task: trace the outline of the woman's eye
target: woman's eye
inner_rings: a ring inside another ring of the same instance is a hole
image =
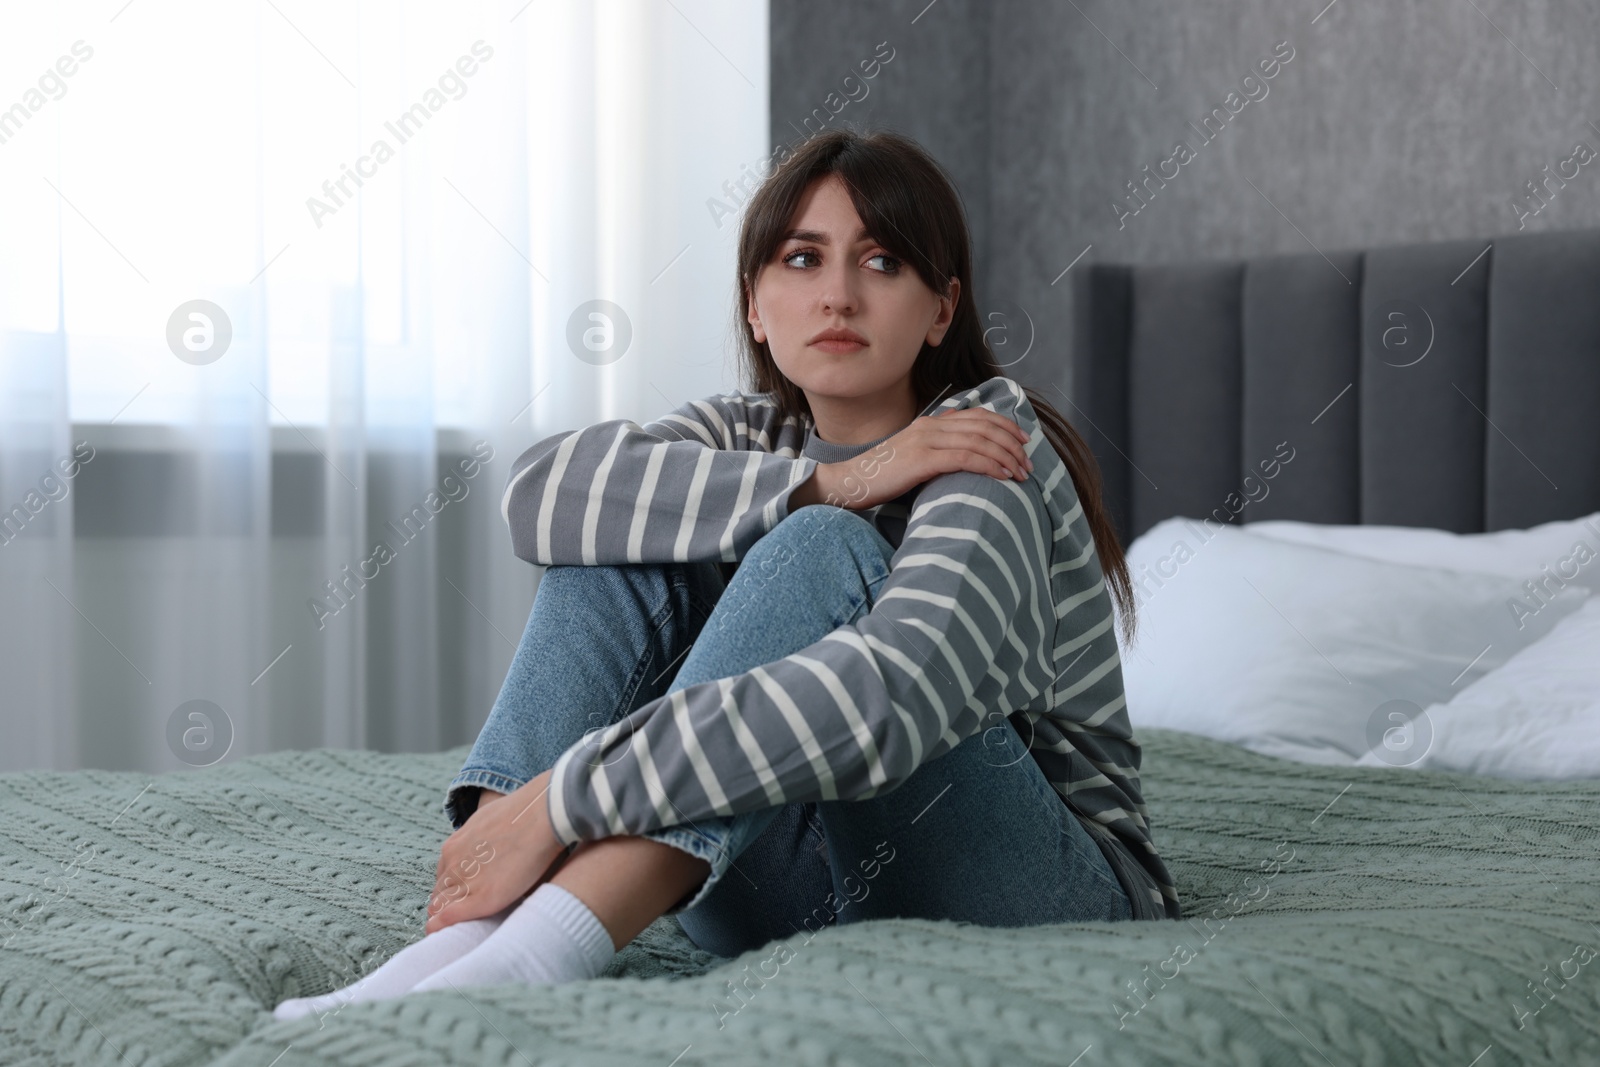
[[[887,265],[881,268],[875,268],[878,272],[890,275],[898,274],[900,262],[898,258],[886,253],[879,253],[869,258],[869,262],[873,260],[887,260]],[[792,261],[801,256],[814,257],[818,254],[805,248],[791,253],[783,258],[782,263],[793,265]]]

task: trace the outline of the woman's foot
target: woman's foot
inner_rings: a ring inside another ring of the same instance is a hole
[[[478,948],[501,924],[514,909],[514,905],[494,916],[457,923],[437,931],[406,947],[371,973],[353,984],[323,995],[285,1000],[274,1009],[274,1017],[281,1020],[334,1011],[350,1003],[398,997],[406,993],[420,981],[456,962]]]
[[[529,984],[555,984],[599,976],[620,948],[705,880],[711,865],[669,844],[637,836],[621,835],[579,843],[555,875],[519,904],[498,930],[477,949],[418,983],[411,991],[418,992],[520,981]]]
[[[473,951],[413,985],[412,993],[514,982],[529,984],[556,984],[599,976],[617,952],[611,936],[591,910],[572,893],[551,882],[544,883],[518,905],[494,933]]]

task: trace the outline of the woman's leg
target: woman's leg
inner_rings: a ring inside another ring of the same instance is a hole
[[[722,594],[722,571],[713,563],[546,568],[525,631],[499,696],[463,768],[452,782],[445,803],[453,825],[459,827],[479,804],[499,798],[545,770],[571,745],[668,691],[671,677]],[[691,853],[645,837],[619,836],[577,844],[548,877],[580,898],[603,923],[620,949],[707,874],[709,865]]]
[[[721,596],[669,690],[741,673],[799,651],[866,612],[889,573],[894,549],[865,518],[843,509],[817,506],[794,511],[753,546]],[[697,889],[669,909],[698,947],[717,955],[732,956],[796,932],[805,916],[824,902],[832,888],[822,826],[813,804],[796,803],[666,828],[652,836],[703,857],[712,869]]]
[[[1012,722],[996,714],[991,723],[943,755],[924,764],[894,790],[859,801],[822,801],[816,806],[827,837],[834,886],[828,909],[839,923],[899,917],[962,921],[987,926],[1015,927],[1081,921],[1115,921],[1132,919],[1131,901],[1100,848],[1044,776]]]
[[[563,569],[563,583],[536,609],[495,708],[462,772],[452,783],[447,809],[457,827],[471,814],[460,794],[485,787],[503,795],[548,767],[587,732],[570,714],[561,732],[559,689],[573,687],[572,674],[588,641],[605,645],[596,683],[613,712],[589,728],[608,725],[657,695],[759,666],[822,637],[867,600],[860,569],[865,564],[875,585],[887,577],[886,544],[866,522],[839,510],[831,527],[811,508],[809,517],[790,517],[754,547],[733,579],[739,594],[720,593],[721,571],[714,566]],[[559,869],[473,951],[416,983],[415,992],[512,980],[563,981],[599,973],[601,938],[609,938],[608,950],[620,949],[660,915],[683,910],[699,884],[702,897],[738,853],[781,813],[770,809],[744,815],[579,843]],[[860,562],[847,565],[837,552],[823,549],[838,595],[816,581],[786,573],[782,582],[748,578],[749,573],[772,571],[841,528],[852,530]],[[666,669],[641,683],[651,656],[651,630],[663,634],[656,659],[669,663],[687,653],[670,687],[659,683]],[[622,640],[610,639],[598,625],[583,635],[571,621],[601,619],[621,612]],[[800,615],[810,615],[815,636],[789,645],[782,631]],[[533,654],[539,632],[565,643],[555,661]],[[708,601],[723,612],[716,633],[690,649],[687,644],[706,634]],[[663,602],[653,613],[629,609],[642,586],[647,607]],[[619,681],[631,660],[639,664],[626,686]],[[821,871],[821,853],[812,848],[813,871]],[[566,694],[575,708],[582,688]],[[541,708],[527,707],[530,694],[536,694]],[[552,690],[559,696],[553,707],[545,705]],[[541,943],[556,954],[545,960]]]
[[[549,567],[540,581],[527,625],[495,705],[463,768],[447,787],[444,807],[453,827],[461,828],[478,803],[481,788],[498,798],[547,770],[562,753],[592,730],[603,728],[665,690],[668,676],[719,598],[724,579],[718,566],[709,564]],[[356,983],[322,996],[288,999],[274,1010],[279,1019],[334,1010],[349,1002],[397,996],[473,954],[520,908],[515,903],[494,916],[457,923],[409,945]],[[674,898],[660,895],[678,884],[680,895],[705,874],[708,865],[680,850],[645,839],[621,838],[581,846],[603,846],[585,859],[590,871],[610,871],[618,884],[637,886],[641,901],[625,901],[610,917],[618,928],[627,928],[640,908],[661,910]],[[541,883],[578,853],[557,858]]]
[[[699,947],[720,955],[735,955],[800,930],[876,917],[940,918],[998,927],[1131,918],[1131,903],[1099,847],[1045,778],[1013,723],[996,712],[984,727],[938,759],[926,763],[892,791],[862,800],[801,803],[670,829],[708,839],[712,873],[692,899],[670,910]],[[798,650],[868,612],[887,576],[894,549],[867,521],[847,511],[818,507],[797,511],[756,544],[720,599],[672,687],[742,672]],[[723,853],[735,859],[736,874],[723,878]],[[692,848],[692,835],[674,842]]]
[[[787,897],[822,902],[833,887],[828,872],[823,828],[812,804],[791,804],[778,809],[776,818],[729,863],[734,874],[720,886],[718,918],[694,923],[696,945],[713,954],[731,956],[796,931],[801,912],[788,916],[770,896],[773,884],[781,884]],[[586,904],[608,930],[618,951],[663,914],[678,914],[682,925],[685,900],[708,879],[712,865],[695,850],[667,844],[653,837],[620,835],[577,844],[549,880],[573,893]],[[480,805],[506,795],[484,790]],[[711,829],[700,823],[702,834]]]
[[[728,818],[703,819],[638,835],[622,835],[581,843],[550,881],[577,896],[605,926],[619,949],[662,914],[676,914],[699,946],[718,954],[736,954],[744,943],[760,944],[794,932],[775,893],[818,899],[829,889],[819,821],[802,805],[787,805]],[[664,693],[671,694],[696,683],[734,675],[783,657],[819,639],[859,612],[888,575],[887,560],[894,550],[867,521],[840,509],[807,508],[790,515],[752,547],[708,616],[693,620],[694,642]],[[741,889],[724,891],[724,899],[756,893],[765,907],[726,907],[700,923],[684,917],[731,870]]]
[[[730,955],[793,931],[774,892],[819,901],[829,889],[820,824],[807,805],[789,805],[725,819],[712,818],[637,835],[621,835],[580,843],[549,880],[577,897],[594,913],[620,948],[662,914],[682,915],[709,894],[731,867],[740,886],[722,890],[724,906],[716,916],[706,911],[690,935],[706,950]],[[891,548],[865,520],[838,509],[811,508],[790,515],[752,548],[708,617],[699,613],[712,598],[706,590],[720,582],[720,575],[703,575],[700,598],[690,598],[689,619],[675,628],[696,641],[665,692],[739,673],[806,647],[857,613],[887,576]],[[480,742],[455,784],[482,782],[490,802],[510,791],[496,786],[508,778],[504,738]],[[528,777],[537,774],[583,734],[581,730],[535,757],[522,757],[521,767],[542,763]],[[504,690],[490,721],[503,712],[509,727],[526,719]],[[606,726],[660,692],[647,690],[606,721]],[[592,593],[580,588],[559,593],[592,605]],[[813,552],[820,553],[809,566],[794,562]],[[760,906],[737,903],[753,892]],[[736,864],[733,859],[748,850],[748,858]],[[531,643],[526,636],[518,659]],[[657,658],[672,651],[670,641]]]
[[[716,563],[548,567],[540,580],[528,622],[494,706],[460,772],[447,786],[444,808],[453,828],[459,828],[477,807],[480,787],[504,796],[548,769],[564,751],[589,733],[607,727],[665,691],[677,665],[721,595],[724,580]]]

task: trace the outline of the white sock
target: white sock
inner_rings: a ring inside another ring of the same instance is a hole
[[[543,883],[519,905],[492,935],[471,952],[412,986],[412,993],[519,981],[528,984],[557,984],[598,976],[616,954],[611,936],[589,908],[573,894],[552,882]]]
[[[513,909],[507,908],[495,916],[459,922],[439,930],[406,947],[379,967],[353,984],[323,995],[285,1000],[274,1009],[274,1018],[282,1020],[334,1011],[349,1003],[391,998],[404,995],[419,981],[472,952],[496,930]]]

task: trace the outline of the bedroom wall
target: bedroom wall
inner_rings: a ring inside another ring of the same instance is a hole
[[[970,209],[982,265],[976,280],[980,306],[1006,308],[1037,331],[1031,354],[1011,372],[1026,382],[1067,384],[1060,358],[1072,323],[1064,269],[1088,249],[1081,262],[1163,262],[1462,238],[1600,226],[1600,158],[1585,160],[1600,147],[1600,7],[1574,0],[1525,7],[1500,0],[1429,0],[1405,5],[1316,0],[1173,5],[1140,0],[996,0],[994,4],[889,0],[866,7],[846,0],[771,0],[773,138],[795,137],[789,120],[809,113],[872,46],[887,38],[898,52],[863,100],[845,105],[834,121],[887,123],[920,139],[954,174]],[[1150,168],[1145,200],[1125,200],[1127,183],[1146,181]],[[1215,133],[1196,133],[1214,107],[1224,109]],[[1544,202],[1528,198],[1529,183],[1544,181]],[[1173,152],[1183,140],[1193,155]]]

